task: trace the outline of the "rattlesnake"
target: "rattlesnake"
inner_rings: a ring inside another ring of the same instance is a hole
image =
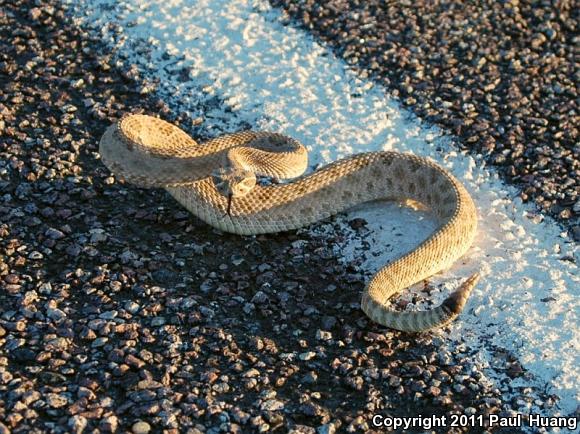
[[[227,232],[245,235],[292,230],[308,225],[363,202],[381,199],[417,201],[431,209],[440,223],[436,231],[412,251],[386,265],[376,273],[365,288],[360,307],[373,321],[398,330],[415,332],[445,325],[459,314],[478,279],[477,272],[470,277],[438,307],[428,311],[398,312],[386,307],[388,299],[400,291],[448,267],[468,250],[476,233],[477,219],[474,203],[463,185],[444,169],[427,159],[409,154],[388,151],[362,153],[337,161],[288,183],[265,185],[256,184],[255,174],[281,178],[292,178],[300,175],[307,168],[307,151],[298,141],[280,134],[248,131],[225,135],[199,144],[178,127],[154,117],[143,115],[127,115],[107,129],[100,142],[99,152],[104,163],[114,174],[140,186],[163,187],[189,211],[212,226]]]

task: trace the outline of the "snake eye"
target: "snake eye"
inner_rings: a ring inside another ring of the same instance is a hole
[[[253,178],[249,179],[245,179],[243,182],[243,184],[246,188],[251,189],[256,186],[256,180]]]
[[[238,181],[236,184],[236,188],[235,188],[237,197],[238,196],[244,196],[248,194],[255,186],[256,184],[256,180],[255,176],[252,174],[247,177],[246,176]]]
[[[212,180],[216,190],[221,194],[225,196],[227,196],[229,192],[228,185],[228,183],[222,178],[218,175],[216,175],[212,174]]]

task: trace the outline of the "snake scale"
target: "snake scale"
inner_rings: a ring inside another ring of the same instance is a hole
[[[436,230],[416,248],[384,266],[372,278],[365,288],[360,306],[371,320],[391,328],[409,332],[419,332],[446,325],[460,313],[479,277],[477,272],[470,277],[438,307],[427,311],[399,312],[389,308],[387,301],[396,293],[448,267],[468,250],[475,236],[477,225],[476,209],[472,199],[462,184],[447,171],[428,159],[409,154],[388,151],[361,153],[329,164],[310,174],[300,176],[307,167],[307,152],[304,146],[294,139],[275,133],[247,131],[224,135],[199,144],[177,126],[152,116],[131,114],[125,116],[107,129],[100,141],[99,152],[104,163],[115,175],[142,187],[163,187],[189,211],[210,225],[226,232],[247,235],[293,230],[311,224],[364,202],[376,200],[412,200],[427,206],[437,217],[439,224]],[[280,179],[299,177],[290,183],[262,185],[256,183],[256,175],[264,175]]]

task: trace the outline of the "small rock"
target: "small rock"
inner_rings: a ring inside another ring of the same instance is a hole
[[[20,280],[18,275],[14,274],[9,274],[4,277],[4,281],[9,284],[15,284],[19,283]]]
[[[156,327],[164,325],[166,322],[165,318],[163,317],[154,317],[151,321],[151,325],[154,327]]]
[[[327,331],[324,331],[319,329],[316,333],[316,337],[318,340],[327,341],[332,339],[332,333]]]
[[[125,363],[128,365],[136,368],[139,369],[146,365],[146,363],[137,357],[133,355],[129,354],[125,359]]]
[[[104,346],[108,342],[109,338],[107,337],[99,337],[92,342],[91,346],[94,348],[98,348]]]
[[[284,403],[281,401],[274,399],[268,399],[261,404],[260,408],[264,411],[272,411],[283,410],[284,408]]]
[[[54,393],[49,393],[45,398],[45,400],[50,407],[55,408],[60,408],[65,406],[68,402],[67,398],[61,395]]]
[[[133,314],[137,313],[140,309],[140,305],[137,303],[133,301],[127,301],[124,306],[124,309],[128,312],[132,314]]]
[[[117,431],[119,422],[117,416],[113,415],[110,415],[101,421],[99,425],[101,426],[104,431],[113,433]]]
[[[302,360],[307,361],[313,359],[316,355],[316,353],[312,351],[308,351],[310,352],[305,352],[300,354],[299,357]]]
[[[262,291],[257,291],[255,295],[252,297],[251,302],[255,304],[260,304],[264,303],[268,300],[268,296]]]
[[[40,260],[44,258],[44,255],[41,253],[37,251],[32,251],[28,256],[29,259],[36,260]]]
[[[139,421],[135,423],[134,423],[131,428],[133,434],[147,434],[151,431],[151,427],[147,422],[143,421]]]
[[[67,317],[66,313],[61,310],[57,308],[48,308],[47,311],[47,316],[55,322],[58,323],[62,321]]]
[[[337,428],[335,424],[333,423],[328,423],[321,426],[317,429],[317,433],[320,434],[332,434],[336,433]]]
[[[87,426],[88,420],[84,417],[80,415],[75,415],[71,417],[70,417],[68,421],[68,425],[74,434],[80,434],[84,431]]]
[[[53,228],[49,228],[45,233],[45,235],[49,238],[54,240],[58,240],[64,238],[66,235],[61,231],[57,229]]]

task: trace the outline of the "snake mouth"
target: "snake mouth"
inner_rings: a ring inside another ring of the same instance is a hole
[[[231,216],[231,207],[233,196],[233,195],[234,194],[230,193],[228,195],[228,203],[227,207],[226,214],[224,214],[224,218],[227,214],[230,218]]]

